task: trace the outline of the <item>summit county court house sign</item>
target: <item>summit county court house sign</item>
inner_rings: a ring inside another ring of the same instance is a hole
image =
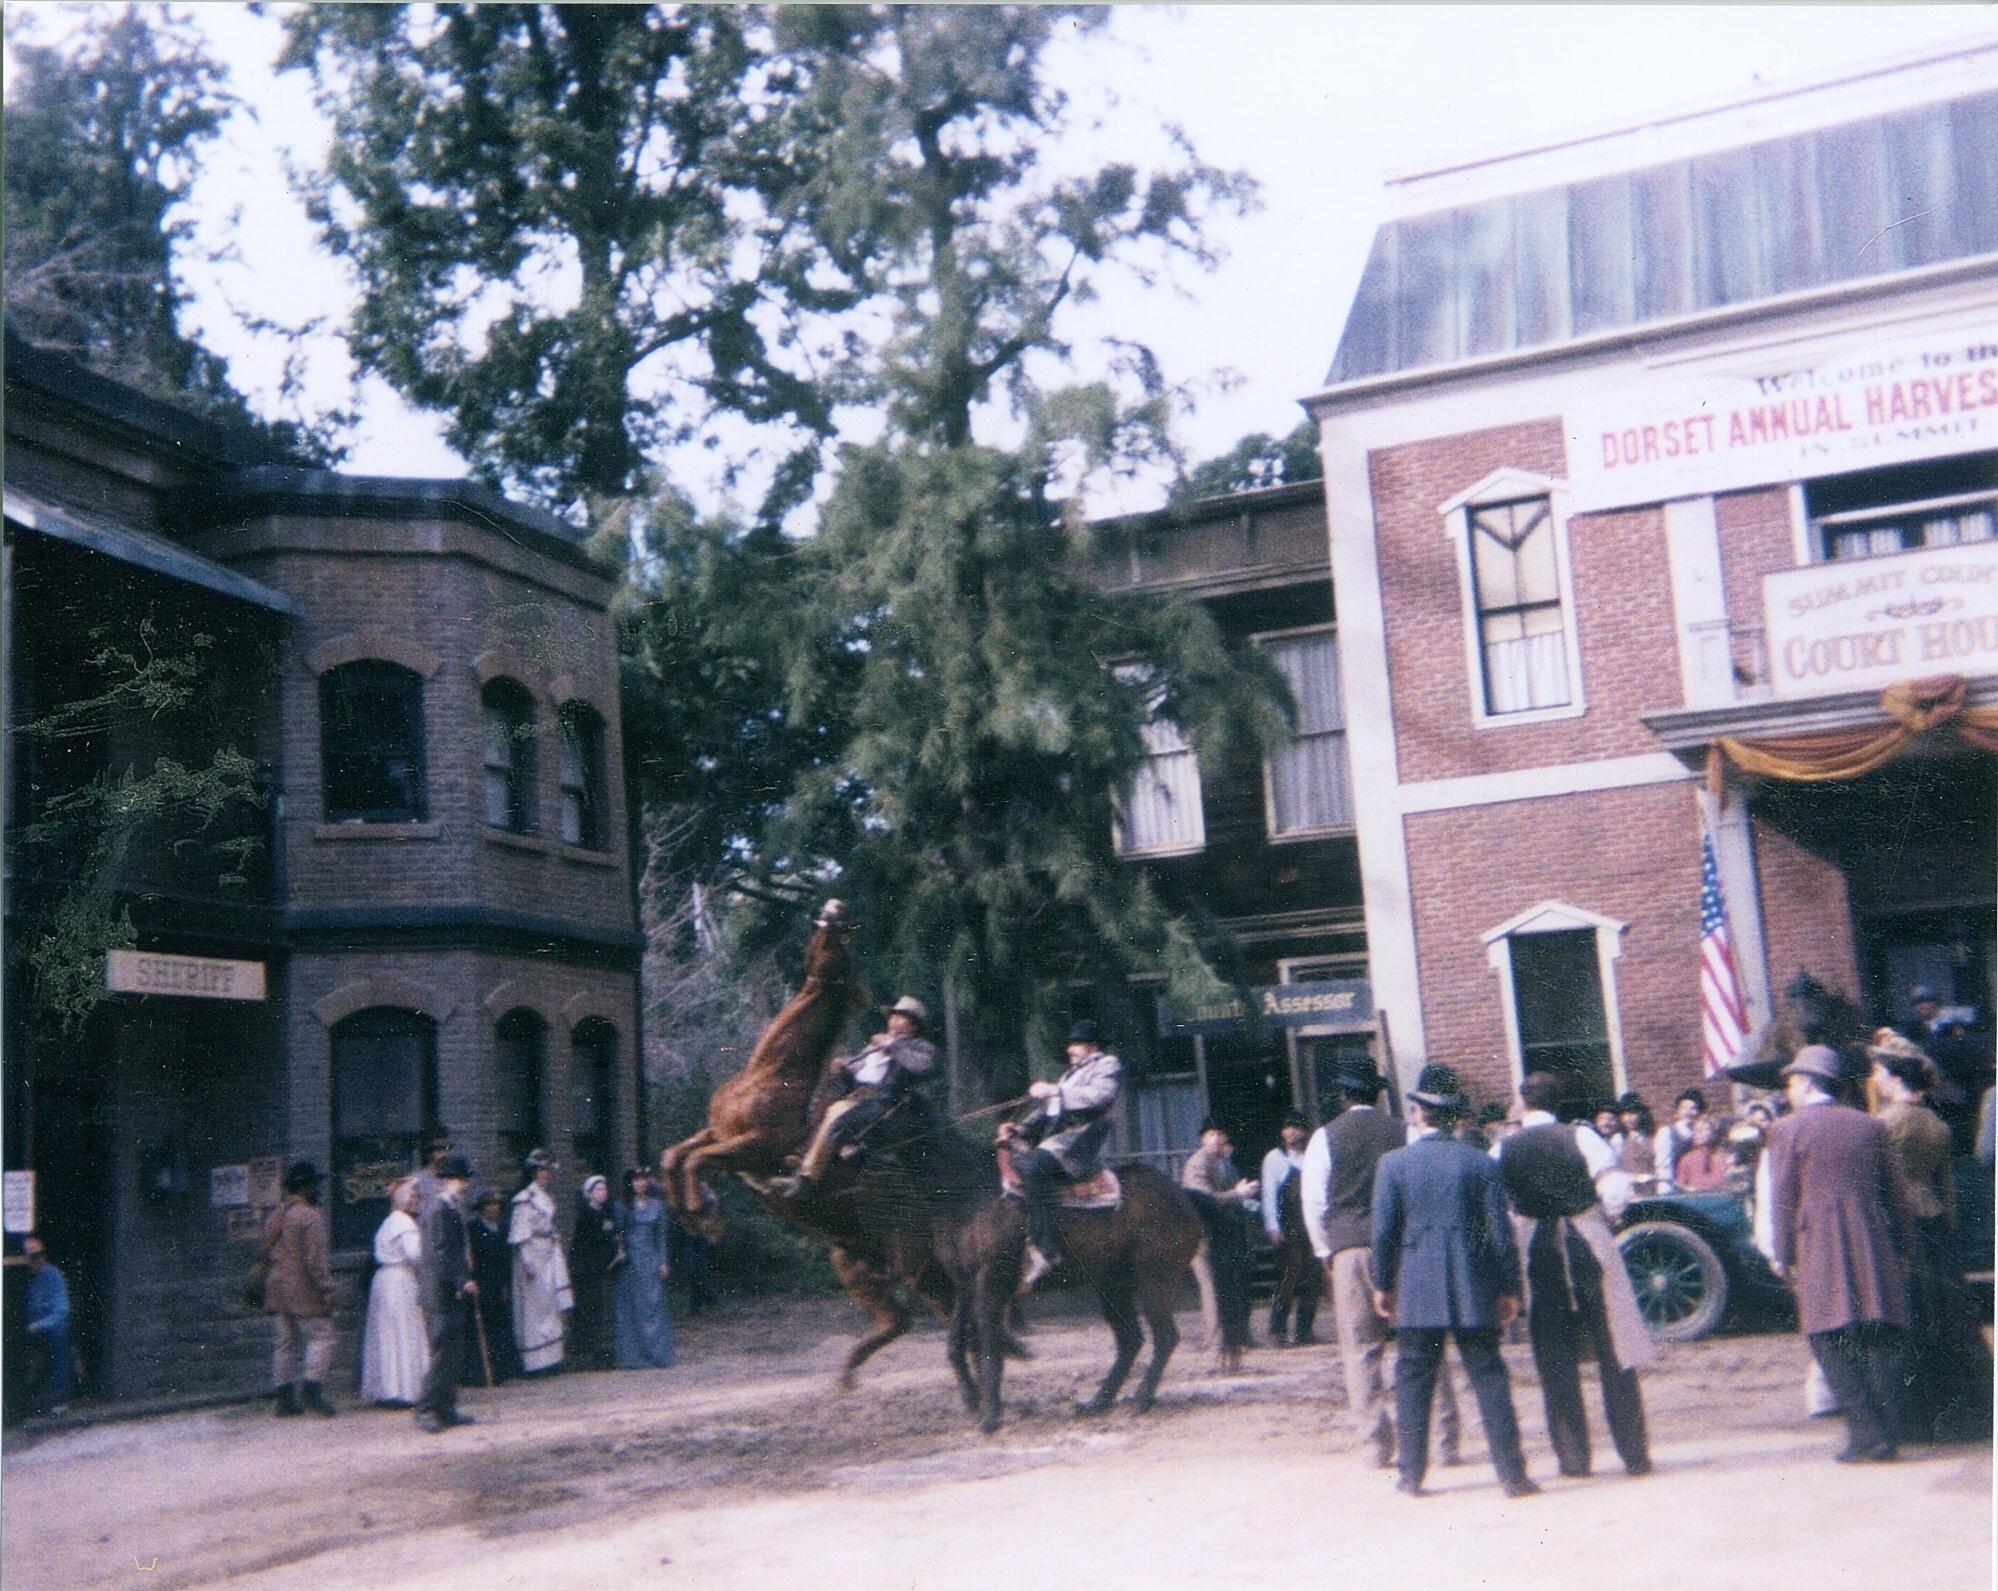
[[[1572,508],[1583,512],[1659,502],[1998,447],[1998,322],[1970,329],[1830,354],[1809,365],[1780,365],[1755,374],[1683,382],[1635,380],[1625,387],[1612,386],[1576,405],[1565,417]]]
[[[1998,539],[1865,559],[1818,564],[1764,576],[1765,634],[1776,695],[1793,698],[1883,687],[1896,681],[1943,673],[1973,677],[1998,673]]]

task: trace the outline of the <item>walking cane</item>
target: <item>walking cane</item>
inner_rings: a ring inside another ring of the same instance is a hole
[[[490,1392],[497,1391],[487,1335],[483,1322],[483,1314],[480,1294],[475,1292],[471,1295],[476,1333],[479,1344],[486,1389]],[[474,1270],[474,1262],[467,1231],[465,1235],[465,1258],[468,1273]]]

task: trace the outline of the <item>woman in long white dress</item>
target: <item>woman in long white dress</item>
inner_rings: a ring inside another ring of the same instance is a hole
[[[361,1395],[364,1401],[406,1407],[417,1402],[429,1364],[427,1331],[419,1300],[418,1272],[421,1256],[421,1237],[413,1215],[418,1189],[412,1177],[395,1182],[389,1191],[391,1210],[374,1237],[374,1256],[378,1267],[371,1285],[365,1335]]]
[[[556,1207],[548,1187],[558,1163],[538,1148],[526,1159],[531,1181],[514,1197],[508,1238],[514,1253],[514,1318],[517,1342],[524,1370],[530,1374],[558,1367],[564,1357],[565,1314],[574,1306],[570,1278],[556,1223]]]

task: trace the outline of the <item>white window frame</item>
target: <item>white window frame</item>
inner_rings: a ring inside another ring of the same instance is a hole
[[[1498,976],[1511,1078],[1515,1087],[1523,1076],[1523,1047],[1519,1029],[1511,951],[1513,937],[1539,933],[1591,930],[1595,933],[1598,969],[1615,1094],[1620,1096],[1629,1090],[1615,970],[1627,924],[1603,915],[1556,900],[1545,900],[1480,935],[1490,964]]]
[[[1271,759],[1265,756],[1262,765],[1266,841],[1275,846],[1355,833],[1355,821],[1317,828],[1278,832]],[[1250,638],[1257,647],[1269,642],[1308,638],[1326,637],[1337,649],[1337,626],[1327,624],[1253,633]],[[1345,670],[1341,658],[1338,665],[1340,738],[1346,739],[1350,732],[1344,697]],[[1350,814],[1356,807],[1352,789],[1350,741],[1347,743],[1347,805]]]
[[[1568,536],[1569,512],[1567,481],[1515,469],[1499,469],[1437,509],[1458,566],[1467,677],[1474,727],[1484,730],[1582,717],[1586,709]],[[1553,534],[1570,689],[1570,701],[1560,706],[1505,713],[1491,713],[1487,699],[1485,666],[1471,550],[1471,513],[1473,509],[1540,497],[1548,499]]]
[[[1130,839],[1122,817],[1127,793],[1119,791],[1113,799],[1112,835],[1114,854],[1123,859],[1143,860],[1195,855],[1205,851],[1204,797],[1197,754],[1181,726],[1159,715],[1155,704],[1147,727],[1164,725],[1181,741],[1183,746],[1162,751],[1151,748],[1149,734],[1146,760],[1133,775],[1133,782],[1146,777],[1160,778],[1154,771],[1155,764],[1165,757],[1184,758],[1191,771],[1191,825],[1196,836],[1188,842],[1166,845],[1137,845]],[[1143,684],[1136,671],[1144,669],[1142,664],[1128,663],[1115,666],[1113,673],[1124,685]]]

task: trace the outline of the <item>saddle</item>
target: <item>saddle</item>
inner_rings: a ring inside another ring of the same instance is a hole
[[[1056,1201],[1061,1208],[1094,1210],[1113,1209],[1121,1205],[1122,1195],[1121,1181],[1107,1165],[1090,1178],[1064,1186]],[[999,1165],[1003,1195],[1015,1198],[1025,1197],[1012,1155],[1000,1154]]]

